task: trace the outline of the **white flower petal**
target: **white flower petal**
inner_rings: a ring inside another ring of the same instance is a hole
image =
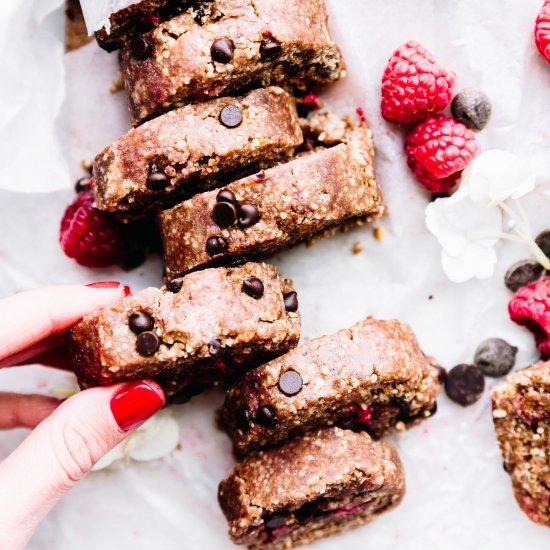
[[[129,455],[133,460],[140,461],[148,461],[157,459],[165,456],[174,451],[178,444],[180,437],[178,424],[167,410],[163,410],[156,415],[140,427],[140,428],[128,442],[128,451]]]
[[[467,193],[474,202],[490,202],[499,203],[511,198],[519,198],[532,191],[536,184],[536,175],[528,160],[512,153],[495,149],[483,153],[473,160],[469,168],[464,174],[461,190]]]
[[[444,251],[442,253],[442,266],[444,271],[450,280],[458,283],[467,281],[473,278],[484,279],[491,277],[494,271],[497,261],[497,254],[493,247],[476,244],[471,244],[465,250],[464,254],[457,256],[452,256]]]

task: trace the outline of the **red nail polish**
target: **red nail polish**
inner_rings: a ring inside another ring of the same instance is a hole
[[[125,296],[129,296],[131,293],[130,287],[125,285],[123,286],[121,282],[115,281],[102,281],[85,285],[92,288],[101,289],[123,288]]]
[[[115,394],[111,400],[110,407],[116,422],[123,431],[129,431],[148,419],[162,407],[165,401],[164,395],[162,397],[151,385],[148,381],[138,381],[125,386]]]

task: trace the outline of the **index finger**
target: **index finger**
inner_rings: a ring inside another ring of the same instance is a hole
[[[35,346],[39,348],[39,343],[63,333],[76,324],[83,316],[96,310],[107,306],[123,298],[127,293],[127,288],[119,283],[112,283],[112,285],[96,288],[86,286],[72,285],[52,286],[24,292],[11,296],[0,301],[0,365],[9,363],[9,358]]]

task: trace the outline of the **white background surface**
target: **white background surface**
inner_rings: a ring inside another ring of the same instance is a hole
[[[413,326],[423,347],[448,367],[471,360],[476,346],[484,337],[501,336],[520,347],[517,366],[526,366],[537,357],[530,335],[510,322],[505,309],[510,296],[502,282],[506,267],[527,254],[518,244],[502,245],[497,272],[491,280],[458,285],[447,282],[440,268],[438,245],[422,224],[428,198],[404,165],[401,132],[381,119],[379,111],[379,80],[391,51],[408,39],[417,39],[434,52],[440,62],[458,73],[458,89],[470,84],[482,88],[493,100],[494,117],[479,138],[485,149],[498,147],[529,155],[538,164],[539,188],[523,201],[536,231],[550,227],[550,68],[537,53],[530,37],[540,0],[330,0],[332,30],[348,61],[348,79],[331,90],[332,104],[344,112],[363,106],[376,135],[378,173],[392,214],[382,224],[386,235],[382,243],[374,240],[368,227],[331,238],[306,250],[302,245],[275,258],[285,275],[294,279],[300,294],[304,340],[350,325],[368,315],[405,320]],[[72,184],[80,174],[80,159],[90,157],[129,127],[122,95],[107,92],[116,75],[116,54],[108,55],[92,44],[63,58],[60,40],[63,21],[60,0],[1,0],[0,15],[1,74],[0,105],[0,295],[44,284],[120,279],[137,290],[150,284],[160,285],[161,261],[154,259],[130,274],[115,270],[89,271],[66,259],[57,245],[58,224],[65,206],[73,199]],[[395,440],[407,471],[408,493],[401,507],[363,528],[314,545],[320,549],[514,549],[550,549],[550,530],[531,523],[515,504],[508,476],[503,471],[492,427],[488,390],[477,404],[465,410],[440,397],[438,415]],[[29,548],[65,550],[82,549],[230,549],[225,524],[216,502],[216,487],[232,465],[228,439],[214,428],[213,413],[222,396],[212,393],[174,410],[181,427],[182,449],[160,462],[130,465],[90,475],[56,509],[38,531]],[[45,391],[74,382],[69,375],[34,367],[0,372],[0,390]],[[26,434],[18,431],[0,434],[0,457],[5,456]],[[351,245],[360,240],[365,251],[354,257]]]

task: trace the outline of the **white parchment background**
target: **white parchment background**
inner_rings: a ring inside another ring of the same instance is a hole
[[[497,272],[491,280],[458,285],[447,282],[440,268],[438,245],[422,225],[427,197],[404,166],[401,133],[381,119],[379,112],[379,82],[386,60],[397,45],[414,38],[425,44],[444,65],[458,72],[458,88],[468,85],[480,87],[493,99],[494,115],[489,126],[479,137],[484,148],[498,147],[529,155],[538,166],[539,186],[524,202],[536,231],[550,226],[550,68],[536,52],[530,36],[541,0],[329,0],[332,31],[341,45],[349,65],[349,78],[331,91],[331,103],[344,112],[363,105],[376,135],[378,172],[392,216],[383,222],[385,237],[381,243],[373,239],[369,227],[329,239],[308,250],[301,246],[277,256],[275,261],[299,288],[305,339],[345,327],[370,314],[410,322],[425,349],[447,366],[470,360],[477,344],[485,337],[502,336],[520,347],[518,366],[525,366],[536,358],[530,335],[510,322],[505,311],[509,295],[501,282],[507,266],[526,255],[521,246],[504,244]],[[116,54],[108,55],[92,44],[63,58],[61,41],[63,18],[59,0],[2,0],[0,7],[0,296],[41,284],[119,279],[137,289],[160,282],[161,264],[157,258],[130,274],[115,270],[89,271],[65,258],[57,245],[58,224],[65,206],[73,198],[72,183],[80,174],[80,159],[91,157],[129,127],[122,95],[107,92],[116,75]],[[408,495],[400,507],[364,528],[316,544],[315,549],[457,549],[550,549],[550,531],[531,523],[517,507],[495,443],[487,392],[477,404],[465,410],[440,397],[438,415],[421,426],[395,439],[407,471]],[[165,460],[90,475],[57,507],[36,534],[29,548],[61,550],[229,549],[225,523],[215,501],[217,484],[232,465],[229,442],[213,425],[213,410],[222,397],[212,393],[174,411],[181,427],[182,449]],[[44,392],[73,382],[69,375],[33,367],[0,372],[0,389]],[[21,431],[0,434],[0,459],[26,435]],[[357,239],[364,244],[364,252],[353,257],[350,248]]]

